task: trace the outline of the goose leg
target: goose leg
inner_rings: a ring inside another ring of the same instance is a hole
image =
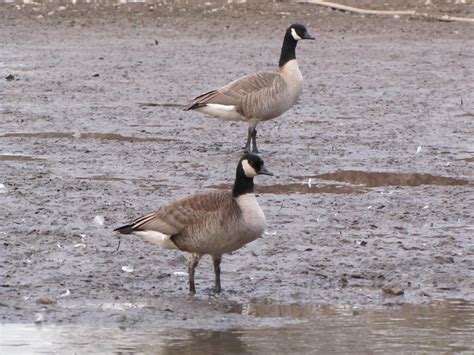
[[[252,152],[257,154],[260,153],[257,147],[256,138],[257,132],[256,128],[253,128],[252,131],[252,136],[251,134],[252,142]]]
[[[220,275],[221,271],[220,266],[222,256],[214,256],[212,257],[213,261],[215,276],[215,285],[213,289],[213,292],[216,293],[220,293],[221,291]]]
[[[253,128],[249,126],[248,131],[248,135],[246,143],[244,150],[246,152],[251,152],[250,147],[252,139],[253,130],[254,130]]]
[[[201,257],[197,254],[192,253],[189,257],[188,260],[188,264],[189,284],[189,290],[190,294],[195,294],[196,292],[194,278],[195,273],[195,269]]]

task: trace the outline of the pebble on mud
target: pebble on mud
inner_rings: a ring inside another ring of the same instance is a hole
[[[437,263],[442,264],[453,264],[454,262],[454,258],[450,256],[435,256],[434,259]]]
[[[57,301],[51,298],[46,296],[41,296],[43,297],[40,297],[35,301],[37,304],[48,305],[57,303]]]
[[[382,291],[386,294],[396,296],[400,296],[404,294],[404,290],[403,289],[400,285],[394,284],[387,284],[382,287]]]

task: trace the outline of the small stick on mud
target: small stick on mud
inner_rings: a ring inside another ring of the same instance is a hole
[[[324,6],[329,7],[333,9],[355,13],[362,14],[386,15],[412,15],[412,16],[416,15],[416,11],[414,10],[393,11],[377,10],[370,10],[357,8],[336,3],[324,1],[314,0],[302,0],[296,2],[301,3],[308,3],[320,6]]]
[[[432,15],[425,13],[420,13],[415,10],[375,10],[363,9],[354,7],[331,2],[316,0],[297,0],[296,3],[307,3],[316,5],[329,7],[329,8],[346,12],[358,13],[359,14],[382,15],[389,15],[393,16],[398,15],[407,15],[417,17],[421,17],[440,21],[449,22],[474,22],[474,18],[455,17],[446,15]]]

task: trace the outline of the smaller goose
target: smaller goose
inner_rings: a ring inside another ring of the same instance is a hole
[[[279,63],[279,68],[277,72],[270,72],[264,71],[242,77],[220,88],[201,95],[195,98],[193,104],[184,110],[194,110],[223,120],[238,121],[247,121],[249,126],[245,151],[250,153],[250,146],[252,142],[252,152],[258,153],[256,138],[256,127],[259,121],[264,121],[278,117],[293,106],[301,94],[303,85],[303,78],[298,66],[295,53],[297,41],[307,39],[314,40],[315,38],[309,34],[305,26],[298,24],[293,24],[286,31],[283,42]]]
[[[134,234],[141,237],[145,240],[166,249],[177,249],[187,253],[189,278],[189,290],[191,294],[195,293],[194,275],[196,266],[203,255],[208,254],[212,257],[214,266],[215,280],[214,292],[219,294],[221,290],[220,275],[220,266],[222,255],[236,250],[261,236],[266,228],[265,217],[255,197],[253,177],[261,174],[274,175],[264,167],[264,161],[257,155],[248,152],[240,160],[237,166],[235,182],[232,191],[216,191],[192,195],[176,201],[154,212],[138,218],[130,224],[118,228],[114,230],[124,234]]]

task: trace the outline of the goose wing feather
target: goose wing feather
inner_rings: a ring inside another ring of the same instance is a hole
[[[262,89],[271,88],[281,77],[279,73],[275,72],[259,72],[257,73],[251,74],[231,82],[224,86],[218,89],[199,96],[194,99],[194,105],[200,106],[208,104],[235,105],[237,106],[243,97],[254,94]]]
[[[169,205],[162,208],[157,211],[136,219],[133,223],[134,230],[150,230],[173,236],[178,236],[182,234],[188,234],[188,231],[201,226],[211,220],[221,220],[224,214],[229,212],[226,206],[231,206],[236,204],[230,192],[224,192],[220,191],[193,195],[176,201]]]

